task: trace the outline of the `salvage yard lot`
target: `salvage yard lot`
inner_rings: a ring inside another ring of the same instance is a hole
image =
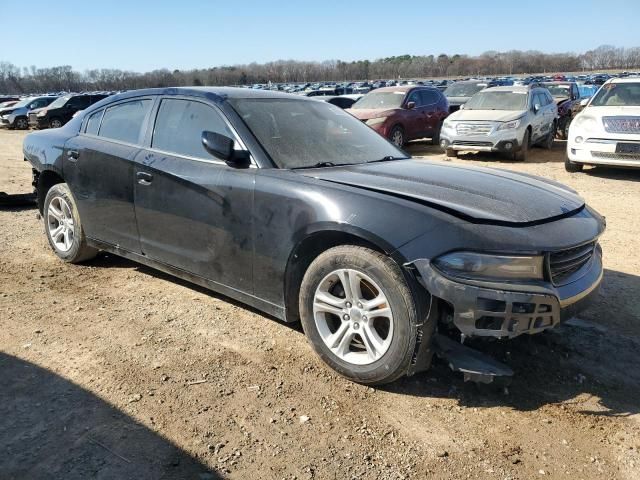
[[[345,478],[640,479],[640,337],[640,171],[597,169],[574,175],[564,171],[564,144],[558,141],[551,151],[534,149],[525,165],[493,156],[469,154],[453,161],[523,171],[566,183],[586,198],[587,202],[607,218],[608,228],[602,240],[606,277],[597,303],[574,321],[548,333],[487,347],[513,367],[517,374],[507,392],[467,384],[438,362],[431,371],[376,389],[353,384],[337,376],[315,357],[298,326],[288,326],[198,287],[108,254],[81,266],[65,265],[51,252],[34,208],[0,209],[0,405],[0,478],[91,478],[99,472],[105,478],[229,478],[341,479]],[[29,193],[31,170],[20,154],[24,132],[0,131],[0,192]],[[414,155],[446,161],[436,148],[417,141],[406,148]]]

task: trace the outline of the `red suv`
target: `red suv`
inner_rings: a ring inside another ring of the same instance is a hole
[[[433,144],[437,145],[443,120],[449,115],[449,106],[446,97],[436,88],[417,86],[405,86],[403,87],[389,87],[377,89],[365,95],[359,100],[347,111],[364,122],[377,132],[397,145],[401,147],[408,141],[421,138],[431,138]]]

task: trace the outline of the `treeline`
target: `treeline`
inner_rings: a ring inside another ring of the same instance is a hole
[[[60,66],[49,68],[26,67],[20,68],[8,62],[0,62],[0,93],[16,94],[38,92],[99,90],[122,90],[139,88],[193,85],[239,85],[261,83],[362,80],[384,79],[488,76],[551,72],[571,72],[616,69],[631,70],[640,68],[640,47],[630,48],[621,48],[605,45],[582,54],[566,53],[548,54],[536,51],[486,52],[478,56],[459,55],[417,56],[406,55],[383,58],[372,61],[367,60],[348,62],[337,60],[314,62],[283,60],[261,64],[255,63],[244,65],[224,66],[183,71],[163,69],[142,73],[112,69],[96,69],[78,73],[70,66]]]

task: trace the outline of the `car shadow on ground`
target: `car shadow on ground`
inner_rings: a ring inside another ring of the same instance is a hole
[[[452,372],[442,360],[435,359],[431,370],[395,382],[381,388],[386,391],[408,395],[424,397],[456,398],[462,406],[508,406],[522,411],[534,410],[547,404],[570,401],[584,393],[599,398],[599,408],[590,413],[601,415],[628,415],[640,413],[640,367],[640,305],[637,300],[637,294],[640,290],[640,276],[605,269],[605,278],[600,296],[580,317],[547,332],[533,336],[525,335],[506,341],[475,341],[468,344],[509,365],[515,373],[506,396],[502,387],[477,385],[470,382],[465,383],[460,374]],[[277,321],[285,327],[304,335],[300,323],[287,323],[207,289],[156,270],[110,254],[101,254],[88,265],[104,268],[130,268],[151,276],[175,283],[232,304],[251,312]]]
[[[541,163],[564,162],[565,156],[566,141],[560,140],[556,140],[551,150],[547,150],[536,146],[532,147],[529,151],[529,155],[525,163]],[[509,163],[520,164],[524,162],[513,160],[504,154],[488,152],[479,152],[465,151],[458,154],[459,160],[469,160],[483,162]],[[443,154],[442,149],[438,146],[431,145],[430,142],[418,141],[408,143],[405,147],[405,151],[413,156],[433,156],[440,155],[444,161],[450,160]]]
[[[590,176],[604,179],[617,180],[625,180],[629,181],[640,182],[640,168],[627,168],[599,166],[593,167],[585,166],[583,172]]]
[[[36,209],[36,196],[33,194],[8,194],[5,192],[0,192],[0,209],[3,210],[19,211],[32,209]]]
[[[69,480],[93,478],[110,479],[218,479],[222,477],[158,434],[150,430],[92,393],[48,370],[5,353],[0,353],[0,449],[2,456],[0,476],[4,479],[48,479],[57,478]]]

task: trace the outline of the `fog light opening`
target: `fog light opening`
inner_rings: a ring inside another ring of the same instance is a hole
[[[443,140],[440,141],[440,145],[443,149],[444,148],[447,146],[447,141],[443,139]]]
[[[507,142],[504,144],[504,148],[507,150],[511,150],[513,148],[513,144],[511,142]]]
[[[575,143],[582,143],[584,139],[582,138],[584,137],[578,136],[576,137],[575,138]]]

